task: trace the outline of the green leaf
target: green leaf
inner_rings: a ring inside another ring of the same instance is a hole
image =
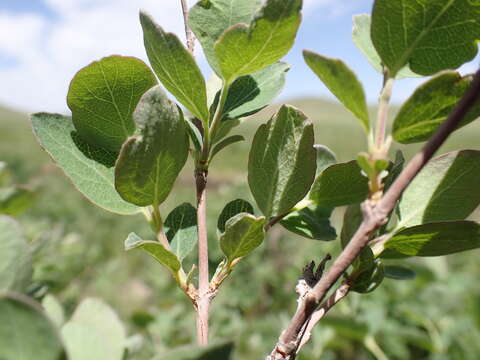
[[[57,298],[51,294],[47,294],[42,300],[42,306],[49,318],[57,327],[61,327],[65,322],[65,313],[63,308],[61,304]]]
[[[385,249],[391,249],[405,255],[414,256],[441,256],[468,250],[475,249],[480,247],[480,224],[470,221],[454,221],[450,222],[446,222],[428,223],[407,228],[397,233],[385,243]]]
[[[100,300],[97,299],[87,298],[78,306],[69,322],[66,323],[62,329],[62,333],[70,360],[87,360],[92,359],[115,360],[122,360],[126,344],[126,332],[119,318],[112,308]]]
[[[177,105],[168,99],[160,87],[155,87],[147,92],[142,98],[134,114],[134,118],[140,129],[140,135],[129,139],[123,146],[116,164],[115,175],[115,185],[118,192],[126,201],[141,206],[153,205],[157,206],[165,200],[171,191],[176,180],[188,157],[189,143],[187,125],[180,110]]]
[[[240,135],[234,135],[224,139],[217,144],[216,144],[212,150],[210,157],[210,159],[213,159],[215,155],[228,146],[238,142],[245,141],[244,137]]]
[[[225,233],[225,226],[228,220],[241,213],[248,213],[254,216],[254,210],[252,205],[248,202],[244,200],[240,199],[236,199],[226,204],[221,213],[218,219],[217,228],[221,233]]]
[[[45,315],[38,304],[33,302],[31,299],[18,295],[8,294],[0,295],[0,359],[11,360],[66,360],[61,339],[53,324]]]
[[[225,227],[225,232],[220,237],[220,245],[230,264],[235,260],[243,257],[249,254],[262,243],[265,236],[264,226],[265,224],[265,217],[259,217],[259,218],[247,213],[240,213],[227,221]]]
[[[399,149],[396,153],[394,162],[390,164],[390,166],[388,170],[388,176],[385,178],[384,183],[385,192],[387,191],[403,170],[405,159],[403,153]]]
[[[284,105],[270,121],[259,128],[254,137],[249,157],[248,171],[248,180],[251,191],[260,209],[267,218],[282,215],[292,208],[305,197],[311,187],[316,171],[316,151],[314,147],[314,138],[313,125],[302,112],[293,107]]]
[[[375,70],[382,74],[384,71],[382,62],[373,44],[371,37],[371,16],[368,14],[360,14],[353,16],[353,20],[354,26],[353,25],[352,38],[354,43],[367,59]],[[416,77],[421,77],[421,76],[411,71],[407,65],[399,71],[396,77],[398,79]]]
[[[374,291],[382,282],[384,278],[384,265],[380,262],[376,262],[374,266],[369,269],[364,271],[357,277],[354,284],[351,289],[352,291],[363,294],[369,293]]]
[[[355,204],[347,207],[347,208],[344,214],[343,221],[342,231],[340,236],[342,248],[345,248],[352,238],[358,229],[363,220],[363,215],[360,204]]]
[[[388,68],[392,76],[396,75],[401,68],[408,64],[413,72],[427,76],[446,69],[455,69],[474,58],[478,50],[476,42],[480,37],[480,2],[468,0],[407,0],[398,1],[384,0],[376,0],[372,12],[372,27],[371,31],[373,43],[383,62]]]
[[[310,199],[314,201],[319,205],[323,206],[334,207],[358,203],[366,199],[368,192],[368,179],[361,174],[361,170],[355,160],[350,162],[333,165],[324,170],[322,174],[317,177],[310,193]]]
[[[246,24],[250,24],[253,19],[254,12],[260,7],[261,0],[200,0],[189,10],[188,24],[201,44],[206,57],[210,65],[215,72],[220,75],[220,71],[214,48],[215,43],[223,33],[226,30],[232,26],[241,23]]]
[[[230,119],[227,121],[222,121],[217,131],[215,132],[212,143],[215,144],[219,142],[227,136],[233,129],[241,124],[241,120],[239,119]]]
[[[72,112],[72,118],[75,128],[82,139],[92,145],[117,153],[123,142],[135,132],[135,126],[131,117],[136,105],[143,94],[157,83],[155,77],[147,65],[140,60],[132,57],[111,56],[92,63],[79,71],[72,80],[68,91],[67,102]]]
[[[195,119],[185,119],[186,122],[188,126],[188,131],[191,139],[194,146],[197,151],[201,151],[202,146],[203,142],[203,137],[199,129],[194,123]]]
[[[155,72],[159,79],[168,91],[194,115],[204,121],[208,121],[209,117],[209,112],[207,104],[206,86],[205,81],[201,72],[193,57],[174,33],[166,33],[161,27],[156,24],[150,16],[144,12],[140,12],[140,20],[143,30],[145,47],[150,62]]]
[[[322,173],[326,168],[337,163],[337,160],[335,154],[327,147],[323,145],[315,144],[314,147],[316,151],[317,158],[316,162],[317,164],[316,173],[316,177]]]
[[[180,261],[176,255],[170,251],[166,250],[164,246],[160,243],[156,241],[146,241],[142,240],[139,236],[134,233],[130,233],[128,237],[125,242],[125,250],[130,251],[128,250],[136,249],[140,248],[148,253],[156,260],[160,263],[165,266],[175,275],[180,269],[181,265]]]
[[[0,292],[3,290],[9,290],[21,292],[29,285],[33,273],[32,264],[32,258],[29,247],[22,230],[16,221],[7,216],[0,215]]]
[[[19,215],[28,209],[32,204],[34,200],[35,194],[33,191],[23,187],[17,186],[12,187],[4,188],[0,188],[0,214],[5,214],[13,216]]]
[[[278,61],[285,56],[293,45],[301,19],[302,0],[268,0],[256,15],[250,26],[243,24],[234,25],[224,32],[215,45],[215,53],[222,76],[227,83],[231,83],[238,77],[256,72]]]
[[[196,208],[189,203],[183,203],[175,208],[167,217],[164,223],[164,230],[171,246],[171,251],[176,254],[180,262],[193,250],[197,242],[197,219]]]
[[[480,204],[480,193],[478,189],[478,181],[480,177],[480,151],[465,150],[447,153],[430,161],[411,183],[409,187],[404,191],[398,207],[400,218],[397,229],[433,222],[463,220],[471,214]]]
[[[77,189],[93,203],[109,211],[124,215],[130,215],[140,212],[139,208],[124,201],[118,194],[114,186],[114,164],[117,156],[110,152],[92,146],[83,141],[78,135],[70,118],[56,114],[39,113],[32,115],[31,121],[34,133],[42,146],[71,180]]]
[[[241,118],[255,114],[267,106],[271,104],[284,87],[285,81],[285,73],[289,70],[290,66],[282,62],[278,62],[252,74],[243,76],[234,81],[229,88],[228,94],[224,108],[224,120],[229,119]],[[221,94],[217,93],[217,100]]]
[[[431,79],[417,89],[411,97],[404,103],[396,117],[393,126],[393,136],[396,141],[405,144],[414,143],[428,140],[430,137],[448,117],[460,100],[470,87],[473,79],[471,75],[464,77],[455,72],[448,72]],[[458,128],[464,126],[473,121],[480,116],[480,101],[467,113]]]
[[[182,347],[172,351],[165,355],[156,357],[153,359],[158,360],[230,360],[233,349],[233,343],[223,343],[206,346],[188,346]]]
[[[409,269],[402,266],[394,265],[385,265],[384,268],[384,273],[385,277],[392,279],[399,280],[408,280],[413,279],[416,277],[416,273],[413,271]]]
[[[369,118],[368,109],[366,103],[366,97],[362,85],[354,73],[343,61],[326,57],[304,49],[303,55],[307,64],[311,69],[346,108],[353,113],[355,117],[360,120],[365,130],[369,132]]]
[[[336,239],[336,233],[335,228],[332,227],[329,220],[333,210],[332,208],[327,208],[314,205],[311,205],[307,207],[289,214],[280,222],[286,229],[301,236],[316,240],[329,241]]]

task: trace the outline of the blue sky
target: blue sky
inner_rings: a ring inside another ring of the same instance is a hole
[[[179,0],[0,0],[0,103],[28,111],[45,111],[68,112],[65,101],[69,82],[77,70],[91,62],[105,56],[113,54],[136,56],[146,60],[138,17],[138,8],[143,8],[152,14],[163,27],[184,37]],[[294,47],[284,60],[293,66],[288,74],[287,85],[279,100],[286,101],[290,98],[302,96],[318,96],[332,98],[328,91],[312,73],[302,60],[302,49],[309,49],[328,56],[342,58],[357,74],[363,83],[370,103],[376,102],[382,79],[356,48],[351,39],[352,15],[370,12],[374,0],[305,0],[304,19]],[[402,102],[421,80],[415,79],[405,79],[397,82],[394,92],[394,102]],[[207,78],[211,73],[197,43],[197,59]],[[471,65],[465,70],[474,70]],[[191,6],[195,0],[188,0]]]

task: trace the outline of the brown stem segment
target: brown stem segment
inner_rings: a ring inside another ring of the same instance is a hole
[[[402,193],[448,137],[457,127],[470,110],[480,98],[480,69],[476,74],[473,82],[469,90],[462,98],[448,118],[430,139],[424,147],[408,164],[393,184],[379,202],[375,203],[367,201],[362,204],[362,208],[364,215],[364,220],[346,247],[328,271],[304,298],[286,329],[281,335],[278,342],[271,354],[267,359],[272,360],[289,360],[294,359],[302,332],[317,307],[324,299],[327,293],[352,263],[360,253],[368,244],[372,235],[386,220],[388,215],[394,208]]]
[[[209,272],[208,249],[208,243],[206,221],[206,197],[207,171],[202,169],[197,169],[195,172],[197,196],[197,213],[198,235],[198,252],[199,274],[199,287],[197,303],[197,340],[199,345],[208,345],[208,334],[209,326],[208,322],[210,301],[209,290]]]

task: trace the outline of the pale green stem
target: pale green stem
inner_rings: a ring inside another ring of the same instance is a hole
[[[384,84],[379,100],[379,105],[377,117],[376,129],[375,146],[376,150],[382,152],[381,156],[382,155],[386,155],[389,149],[384,149],[386,133],[386,129],[388,117],[388,109],[392,93],[393,88],[394,78],[389,77],[386,73]]]

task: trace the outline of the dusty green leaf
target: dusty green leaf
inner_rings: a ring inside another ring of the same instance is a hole
[[[250,25],[242,24],[236,24],[223,33],[215,45],[215,52],[221,75],[228,83],[232,83],[238,77],[254,73],[278,61],[285,56],[293,45],[301,19],[302,0],[268,0],[258,12]]]
[[[468,250],[480,248],[480,224],[470,221],[452,221],[450,222],[445,222],[429,223],[406,228],[397,233],[385,243],[385,249],[390,249],[409,256],[441,256]]]
[[[255,134],[249,157],[248,172],[248,180],[251,191],[260,209],[267,218],[284,214],[302,200],[308,192],[314,179],[316,168],[316,151],[314,147],[314,138],[313,125],[302,112],[293,107],[284,105],[280,109],[267,124],[263,124]]]
[[[75,128],[82,139],[92,145],[117,153],[123,142],[134,133],[135,127],[132,116],[135,107],[143,94],[157,83],[155,77],[147,65],[140,60],[132,57],[111,56],[92,63],[79,71],[72,80],[70,86],[67,98],[68,105],[72,112],[72,118]]]
[[[359,119],[362,125],[367,132],[369,131],[369,117],[364,90],[362,85],[355,74],[343,61],[326,57],[304,49],[303,55],[307,64],[326,86],[348,110],[352,112],[357,119]]]
[[[354,284],[351,289],[352,291],[363,294],[372,292],[381,284],[385,276],[384,273],[384,265],[380,262],[375,262],[375,265],[369,269],[366,270],[359,275],[356,279]]]
[[[30,208],[34,200],[35,194],[32,190],[19,186],[14,186],[12,187],[4,188],[0,188],[0,214],[5,214],[13,216],[19,215],[25,211]]]
[[[215,344],[204,347],[196,346],[187,346],[179,348],[168,353],[154,358],[154,360],[230,360],[233,349],[233,343],[228,343]]]
[[[236,199],[226,204],[219,216],[217,223],[217,228],[221,233],[225,232],[225,226],[228,220],[240,213],[248,213],[254,215],[254,210],[252,205],[248,202],[244,200],[240,199]]]
[[[201,44],[205,55],[210,65],[215,72],[220,76],[220,71],[214,48],[215,42],[218,40],[225,30],[229,29],[232,25],[241,24],[250,24],[253,19],[253,15],[260,6],[262,0],[200,0],[189,10],[188,24]]]
[[[118,194],[114,186],[114,166],[116,158],[115,154],[88,144],[79,137],[70,118],[56,114],[39,113],[32,115],[31,121],[34,133],[41,145],[61,168],[70,179],[78,190],[93,203],[109,211],[124,215],[131,215],[139,212],[140,208],[124,201]]]
[[[164,246],[160,243],[156,241],[146,241],[142,240],[139,236],[134,233],[130,233],[128,237],[125,242],[125,250],[139,249],[139,248],[145,251],[150,254],[153,258],[163,265],[167,267],[171,272],[175,274],[180,270],[181,266],[180,261],[176,255],[170,251],[166,250]]]
[[[235,143],[245,141],[244,137],[240,135],[233,135],[222,140],[215,145],[212,150],[210,157],[210,159],[213,159],[215,155],[219,153],[222,150],[230,145],[235,144]]]
[[[265,217],[259,217],[259,218],[247,213],[240,213],[227,221],[225,227],[225,232],[220,237],[220,246],[222,250],[227,257],[229,263],[232,263],[236,259],[241,258],[251,253],[256,248],[261,245],[264,239],[265,235],[264,227],[265,223]]]
[[[28,286],[32,276],[32,256],[27,241],[24,236],[23,231],[15,220],[5,215],[0,215],[0,292],[8,290],[22,292]]]
[[[480,2],[470,0],[404,0],[400,1],[382,0],[376,0],[372,12],[372,23],[371,33],[373,43],[383,62],[388,68],[392,76],[396,75],[401,68],[408,64],[415,73],[427,76],[446,69],[454,69],[471,60],[476,56],[478,49],[476,41],[480,39]]]
[[[331,166],[324,170],[317,178],[314,183],[310,192],[310,199],[321,206],[334,207],[358,203],[366,199],[368,192],[368,179],[361,174],[361,170],[356,161],[349,161],[351,162],[336,164]]]
[[[386,278],[388,278],[398,280],[408,280],[413,279],[416,277],[416,273],[410,269],[407,268],[402,266],[396,265],[384,265],[384,274]]]
[[[394,162],[390,164],[389,168],[388,169],[388,174],[384,181],[384,191],[387,191],[403,170],[405,159],[403,153],[399,149],[396,153]]]
[[[317,162],[316,177],[322,173],[325,169],[334,164],[337,163],[336,155],[327,147],[323,145],[315,144],[314,147],[316,151],[317,159],[316,164]]]
[[[353,20],[354,26],[353,25],[352,38],[354,43],[357,47],[364,55],[370,63],[374,69],[383,75],[383,67],[382,62],[373,44],[371,37],[371,16],[368,14],[360,14],[353,16]],[[409,69],[408,65],[399,71],[396,77],[398,79],[413,77],[421,77],[421,75],[416,74]]]
[[[398,207],[400,218],[397,229],[433,222],[463,220],[469,216],[480,204],[480,192],[478,188],[480,176],[480,151],[470,150],[462,150],[448,153],[431,160],[410,184],[403,194]]]
[[[333,209],[314,205],[311,205],[307,207],[289,214],[280,222],[286,229],[301,236],[316,240],[329,241],[336,239],[336,233],[335,228],[332,227],[330,223],[330,219]]]
[[[51,294],[47,294],[42,300],[42,306],[51,321],[59,328],[65,323],[65,313],[63,308],[60,302],[55,296]]]
[[[29,298],[18,295],[10,294],[2,294],[0,297],[0,359],[11,360],[66,360],[62,341],[59,334],[52,323],[45,315],[38,304],[34,302]]]
[[[201,72],[193,57],[178,38],[175,34],[166,32],[158,25],[154,21],[150,16],[144,12],[140,12],[140,20],[143,30],[145,47],[151,65],[159,79],[168,91],[194,115],[203,121],[207,121],[209,117],[209,112],[207,104],[206,86],[205,81]]]
[[[164,224],[164,230],[169,241],[170,242],[171,250],[178,258],[181,262],[193,249],[197,242],[197,217],[196,208],[189,203],[183,203],[175,208],[166,218]]]
[[[87,298],[77,307],[71,319],[62,327],[62,336],[64,340],[70,360],[90,360],[94,359],[111,360],[122,360],[124,354],[126,343],[126,332],[118,316],[111,307],[100,300],[91,298]]]
[[[129,139],[122,147],[115,169],[115,187],[122,198],[131,203],[141,206],[153,205],[157,206],[165,200],[171,191],[176,180],[188,157],[189,142],[187,125],[180,110],[177,105],[168,99],[166,95],[160,87],[155,87],[148,91],[142,98],[134,113],[134,119],[140,130],[140,134]]]
[[[201,151],[202,146],[203,142],[203,138],[202,134],[199,129],[194,123],[195,119],[185,119],[186,122],[188,126],[187,127],[190,138],[194,146],[197,151]]]
[[[224,121],[230,119],[240,118],[255,114],[267,106],[271,104],[284,87],[285,81],[285,73],[289,70],[290,66],[286,63],[278,62],[252,74],[243,76],[234,81],[230,87],[224,108]],[[217,92],[217,102],[220,94]]]
[[[414,143],[428,140],[431,136],[447,118],[460,100],[470,87],[473,79],[471,75],[463,77],[458,73],[454,72],[448,72],[431,79],[417,89],[414,93],[402,106],[394,121],[393,128],[393,136],[396,141],[405,144]],[[480,102],[478,102],[463,119],[458,128],[464,126],[473,121],[480,116]]]
[[[340,237],[341,241],[342,248],[345,248],[352,238],[358,229],[363,220],[363,215],[360,204],[354,204],[347,207],[343,219],[343,224]]]

